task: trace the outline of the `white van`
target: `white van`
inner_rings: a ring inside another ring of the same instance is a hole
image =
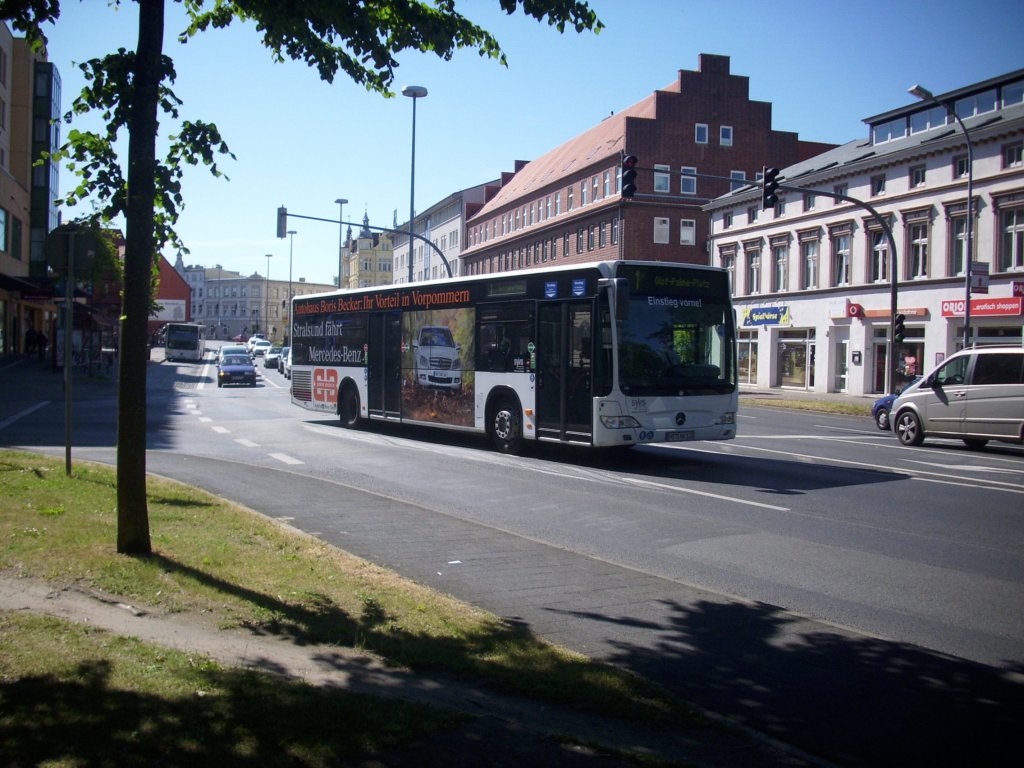
[[[927,437],[941,437],[961,439],[969,448],[978,449],[991,440],[1024,444],[1024,347],[1003,347],[993,346],[964,349],[950,356],[929,374],[902,392],[893,404],[891,411],[891,423],[901,443],[912,446],[918,445]]]

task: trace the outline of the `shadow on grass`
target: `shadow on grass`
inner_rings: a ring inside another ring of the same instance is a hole
[[[409,631],[374,598],[364,597],[359,615],[352,615],[324,595],[303,595],[305,603],[292,603],[227,581],[155,553],[150,558],[164,569],[255,606],[260,620],[243,622],[243,627],[254,634],[281,637],[298,646],[329,644],[364,649],[380,655],[387,663],[423,672],[442,673],[504,692],[546,700],[589,712],[656,723],[690,715],[689,711],[677,704],[659,687],[637,676],[597,664],[585,658],[559,653],[535,636],[529,626],[522,622],[494,619],[475,632],[440,635]],[[335,660],[322,654],[316,661],[330,666]]]
[[[0,703],[3,711],[0,750],[5,765],[38,765],[53,761],[73,765],[159,766],[164,765],[215,766],[346,765],[396,747],[454,722],[420,706],[301,685],[235,670],[194,670],[185,673],[195,691],[176,698],[124,690],[112,685],[112,666],[106,661],[86,662],[67,678],[50,675],[24,678],[0,684]]]

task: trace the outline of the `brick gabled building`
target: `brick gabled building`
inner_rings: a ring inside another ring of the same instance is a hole
[[[756,178],[764,165],[785,166],[820,153],[833,145],[800,141],[796,134],[771,129],[771,104],[749,99],[748,78],[730,74],[729,57],[701,54],[697,71],[680,70],[676,81],[531,162],[517,164],[516,172],[507,174],[480,211],[467,221],[467,247],[462,256],[467,275],[615,258],[707,263],[708,225],[702,205],[730,190],[731,181],[703,178],[707,175],[741,180]],[[638,191],[631,200],[620,196],[620,161],[624,152],[638,157]]]

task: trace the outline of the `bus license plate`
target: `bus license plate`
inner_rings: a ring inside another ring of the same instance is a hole
[[[666,441],[672,442],[685,441],[690,441],[695,439],[695,433],[692,429],[687,431],[670,431],[666,433]]]

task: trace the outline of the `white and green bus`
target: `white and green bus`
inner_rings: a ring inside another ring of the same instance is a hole
[[[485,433],[500,452],[516,452],[529,440],[601,447],[735,438],[738,395],[734,315],[726,271],[712,267],[641,261],[610,261],[301,296],[294,298],[291,401],[305,409],[338,415],[343,425],[352,428],[369,419]]]

